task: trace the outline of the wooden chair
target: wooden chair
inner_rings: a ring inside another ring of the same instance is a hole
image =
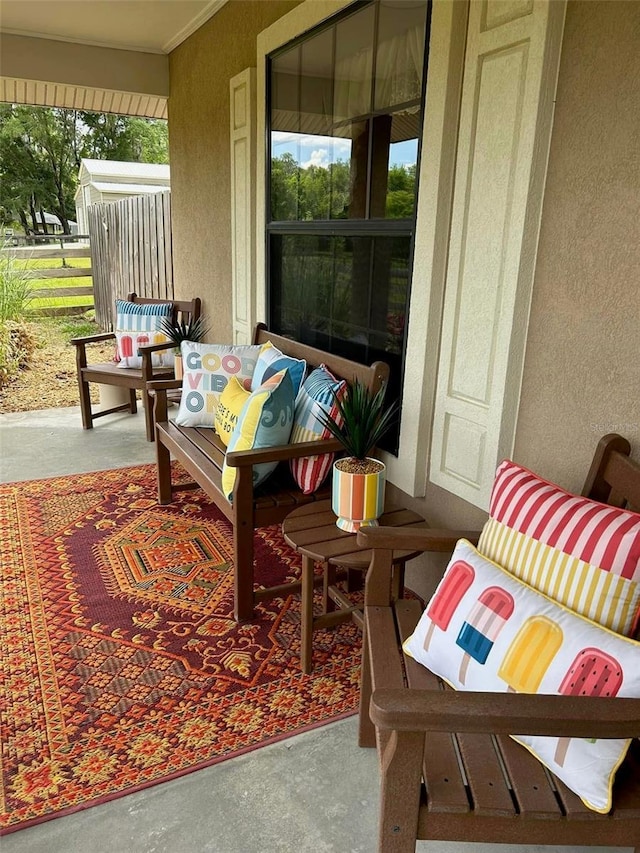
[[[555,845],[598,845],[631,847],[640,853],[640,745],[636,739],[616,775],[612,812],[604,816],[587,809],[575,794],[507,735],[511,733],[603,738],[640,736],[640,699],[602,698],[468,692],[454,692],[427,669],[401,653],[399,646],[413,631],[421,614],[418,601],[390,599],[391,558],[394,548],[450,552],[461,537],[477,542],[478,533],[433,530],[415,531],[381,527],[362,530],[357,536],[360,545],[375,549],[366,580],[360,728],[360,746],[378,746],[382,779],[378,850],[387,853],[414,851],[416,839]],[[582,494],[607,504],[638,510],[640,506],[640,466],[629,459],[630,445],[622,436],[609,435],[600,440]]]
[[[142,368],[120,368],[116,362],[107,362],[88,364],[86,347],[88,344],[110,340],[116,337],[114,331],[85,337],[72,339],[71,343],[76,346],[76,361],[83,429],[92,429],[94,419],[120,411],[128,411],[134,415],[137,411],[136,391],[141,390],[145,414],[146,436],[148,441],[155,441],[153,400],[147,388],[147,383],[154,379],[172,379],[174,374],[173,367],[152,367],[151,353],[167,348],[167,344],[154,344],[141,347],[139,352],[142,356]],[[93,382],[129,389],[129,401],[110,408],[97,411],[92,409],[89,386]],[[131,292],[126,299],[141,304],[158,304],[172,302],[173,308],[172,320],[192,321],[200,317],[201,301],[198,297],[189,301],[143,298]]]

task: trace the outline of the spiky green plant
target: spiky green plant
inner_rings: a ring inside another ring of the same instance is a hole
[[[337,439],[342,443],[348,455],[359,460],[364,460],[392,426],[397,416],[398,407],[396,401],[385,406],[385,387],[380,388],[375,394],[357,379],[353,384],[349,385],[342,399],[333,392],[335,402],[339,415],[338,421],[343,421],[340,427],[329,414],[315,415],[320,423]]]
[[[31,280],[29,272],[25,267],[24,263],[17,260],[13,251],[5,245],[0,245],[0,322],[19,321],[25,317],[31,297]]]
[[[208,325],[203,317],[198,317],[197,319],[188,321],[174,321],[170,318],[164,318],[161,324],[160,329],[171,341],[178,351],[183,341],[188,341],[197,342],[202,341],[208,331]]]

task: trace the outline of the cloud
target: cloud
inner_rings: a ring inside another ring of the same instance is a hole
[[[349,159],[351,150],[351,139],[345,138],[295,133],[279,131],[273,131],[272,136],[272,145],[280,150],[284,148],[289,150],[293,153],[294,149],[299,146],[301,160],[306,156],[313,157],[312,153],[321,150],[331,153],[333,160],[344,159]],[[324,163],[315,165],[328,165]],[[303,149],[311,149],[311,151]]]
[[[327,169],[331,162],[331,158],[327,149],[317,149],[312,151],[309,160],[302,163],[302,168],[306,169],[311,166],[315,166]]]

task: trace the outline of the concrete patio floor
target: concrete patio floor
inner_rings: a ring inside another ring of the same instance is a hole
[[[311,731],[214,766],[70,816],[60,818],[5,836],[0,842],[1,853],[165,853],[351,853],[374,853],[376,846],[378,776],[375,752],[357,748],[355,717]],[[0,481],[9,482],[106,469],[154,461],[154,446],[144,440],[144,415],[117,414],[102,419],[92,431],[82,431],[79,408],[0,415]],[[417,853],[536,853],[556,850],[571,853],[621,851],[625,848],[587,847],[555,847],[418,842]]]

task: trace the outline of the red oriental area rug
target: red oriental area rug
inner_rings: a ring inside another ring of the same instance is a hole
[[[1,646],[0,701],[2,780],[0,787],[0,826],[4,833],[120,796],[353,713],[357,705],[361,635],[352,623],[314,634],[314,673],[307,677],[300,672],[299,596],[262,603],[253,622],[237,625],[232,617],[232,550],[229,524],[200,490],[181,492],[169,507],[156,504],[155,467],[145,466],[0,486],[0,642]],[[256,537],[257,582],[268,585],[294,579],[300,571],[299,557],[288,548],[277,526],[260,530]]]

